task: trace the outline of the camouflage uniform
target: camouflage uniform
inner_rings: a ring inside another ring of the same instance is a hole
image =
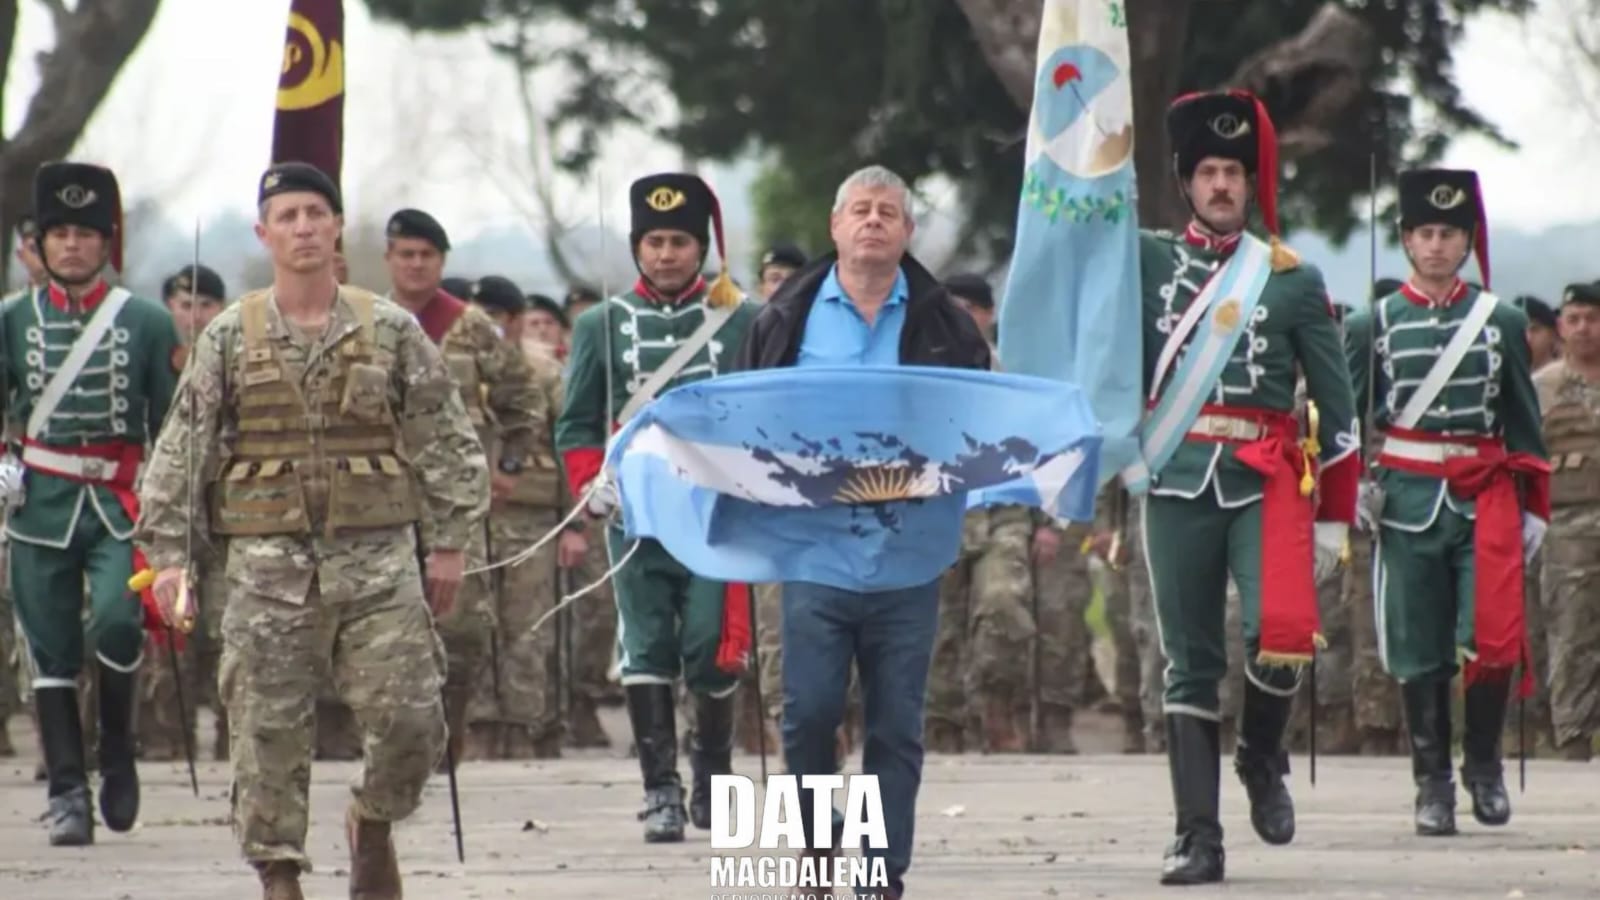
[[[963,752],[973,711],[969,702],[969,671],[974,665],[973,635],[976,618],[976,595],[985,573],[998,570],[985,561],[994,553],[993,560],[999,562],[1007,549],[1014,551],[1018,532],[1022,533],[1023,553],[1021,560],[1026,560],[1026,534],[1031,531],[1031,515],[1027,509],[1015,507],[997,507],[968,510],[964,520],[961,552],[956,562],[944,575],[940,584],[938,622],[930,668],[926,710],[927,747],[934,752]],[[1015,599],[1011,605],[990,601],[990,606],[1017,605]],[[1026,636],[1020,652],[1026,654]],[[1026,671],[1026,659],[1017,664]],[[1027,638],[1032,635],[1031,616]]]
[[[561,733],[556,621],[550,620],[534,633],[531,626],[557,604],[557,541],[552,538],[529,559],[493,571],[493,615],[496,631],[490,663],[482,668],[467,712],[475,740],[490,758],[523,758],[530,755],[558,756]],[[564,493],[548,425],[559,411],[561,384],[559,364],[550,356],[534,356],[515,348],[532,371],[539,396],[539,409],[549,413],[539,429],[535,450],[526,458],[511,497],[493,506],[489,519],[489,556],[497,563],[515,556],[553,531],[561,519]]]
[[[1542,600],[1549,651],[1550,713],[1557,743],[1570,757],[1588,759],[1595,733],[1600,733],[1600,615],[1600,383],[1587,381],[1561,360],[1542,369],[1534,378],[1543,414],[1543,430],[1552,462],[1552,518],[1542,553]]]
[[[1037,652],[1040,734],[1035,735],[1035,747],[1043,752],[1076,753],[1071,731],[1074,710],[1087,704],[1089,685],[1095,677],[1092,659],[1092,638],[1085,619],[1094,589],[1089,557],[1080,551],[1087,530],[1081,527],[1064,528],[1050,522],[1040,522],[1036,527],[1056,529],[1060,537],[1060,550],[1052,561],[1043,565],[1030,561],[1033,575],[1032,601],[1037,605],[1030,613],[1029,624],[1037,624],[1037,648],[1023,646],[1017,650],[1018,659],[1025,663]],[[1032,684],[1034,675],[1030,671],[1026,684]]]
[[[999,506],[968,513],[968,525],[976,521],[980,530],[976,553],[966,568],[970,607],[965,638],[968,657],[962,672],[962,696],[970,699],[982,724],[982,743],[987,752],[1025,750],[1025,731],[1018,727],[1017,708],[1027,709],[1032,674],[1029,664],[1035,632],[1035,584],[1030,547],[1034,530],[1034,512],[1026,507]]]
[[[182,700],[190,731],[185,737],[180,719],[178,681],[168,653],[151,638],[146,641],[145,652],[149,661],[140,688],[138,731],[141,758],[156,761],[184,759],[186,739],[199,757],[200,751],[193,741],[198,708],[209,707],[217,719],[211,754],[216,760],[227,761],[229,744],[227,714],[217,694],[217,679],[221,653],[221,620],[226,598],[225,545],[220,539],[190,562],[195,581],[191,591],[197,602],[196,624],[177,657],[183,685]],[[181,358],[187,359],[187,346],[179,350]]]
[[[352,811],[362,825],[402,820],[414,811],[446,737],[441,699],[444,659],[422,591],[414,526],[425,513],[431,519],[434,548],[464,550],[479,530],[487,505],[486,460],[437,349],[403,309],[364,292],[341,287],[324,335],[310,337],[281,317],[268,291],[249,295],[219,315],[201,337],[144,477],[139,538],[156,570],[181,565],[190,528],[208,543],[212,533],[229,534],[220,690],[232,721],[233,821],[245,858],[263,869],[279,860],[310,869],[305,849],[314,697],[328,675],[364,731],[365,768],[354,786]],[[189,465],[204,475],[213,502],[210,523],[195,516],[202,499],[190,493]]]
[[[501,454],[514,455],[533,468],[537,436],[548,426],[547,403],[520,351],[506,343],[487,314],[441,291],[418,315],[426,335],[435,339],[482,446],[495,446],[498,438]],[[435,624],[449,660],[444,701],[455,760],[462,760],[470,696],[489,662],[495,613],[493,572],[479,572],[464,579],[455,607]],[[331,709],[325,684],[319,712],[318,741],[336,759],[357,747],[356,724],[347,711]],[[466,547],[468,570],[485,567],[489,559],[490,523],[480,523]],[[430,547],[434,522],[424,519],[421,530],[424,548]]]
[[[571,606],[573,629],[571,672],[575,702],[588,703],[596,706],[619,703],[622,698],[620,683],[613,673],[617,643],[617,610],[611,585],[608,578],[605,584]],[[579,565],[567,573],[573,591],[601,581],[610,565],[605,549],[591,540],[589,550]]]

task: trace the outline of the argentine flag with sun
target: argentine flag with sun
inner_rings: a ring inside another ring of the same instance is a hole
[[[957,558],[968,494],[999,486],[1060,518],[1085,521],[1092,517],[1099,439],[1089,404],[1075,387],[1044,379],[982,371],[920,367],[807,367],[764,370],[727,375],[675,388],[645,407],[616,434],[607,453],[606,472],[618,488],[623,529],[629,538],[654,538],[691,571],[708,578],[737,582],[809,581],[849,590],[894,590],[930,582]]]
[[[1125,3],[1108,0],[1045,0],[1038,49],[1038,64],[1013,258],[999,312],[999,352],[1002,370],[1067,382],[1080,388],[1104,431],[1099,477],[1110,479],[1138,454],[1137,430],[1142,412],[1142,359],[1132,93]]]

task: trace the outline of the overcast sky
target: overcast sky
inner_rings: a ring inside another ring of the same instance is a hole
[[[358,0],[347,5],[345,189],[352,217],[380,220],[401,204],[432,209],[462,240],[487,227],[525,222],[530,199],[518,161],[520,118],[506,64],[489,57],[478,36],[417,38],[371,20]],[[228,208],[250,210],[256,180],[269,155],[273,102],[288,0],[164,0],[158,18],[91,124],[75,155],[113,166],[130,196],[156,195],[182,220]],[[1541,12],[1529,27],[1496,16],[1475,19],[1458,54],[1458,77],[1467,100],[1524,145],[1514,154],[1477,139],[1458,141],[1446,162],[1479,169],[1484,176],[1490,216],[1498,225],[1532,229],[1600,217],[1600,179],[1564,97],[1548,70],[1530,62],[1528,31],[1547,27],[1552,14]],[[626,184],[640,173],[683,164],[676,150],[634,134],[611,140],[596,182],[562,184],[563,206],[576,222],[594,222],[602,188],[608,225],[627,220]],[[33,56],[52,41],[47,17],[38,3],[26,2],[8,87],[6,132],[16,128],[37,82]],[[713,171],[716,180],[735,182],[734,175]],[[720,183],[723,194],[743,185]]]

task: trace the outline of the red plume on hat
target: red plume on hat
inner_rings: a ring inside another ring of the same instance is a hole
[[[1481,179],[1475,178],[1476,186],[1475,195],[1478,224],[1474,238],[1474,251],[1482,279],[1484,290],[1490,290],[1491,284],[1488,225],[1485,202],[1483,196]]]
[[[1257,200],[1265,226],[1274,237],[1281,234],[1277,207],[1278,193],[1278,141],[1274,124],[1262,100],[1249,92],[1240,89],[1228,92],[1234,96],[1250,100],[1255,107],[1258,154],[1257,163]]]

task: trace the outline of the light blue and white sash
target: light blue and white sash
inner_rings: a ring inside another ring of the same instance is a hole
[[[1141,426],[1141,459],[1124,469],[1123,480],[1128,489],[1138,495],[1147,492],[1152,474],[1159,474],[1177,450],[1205,404],[1249,324],[1271,273],[1271,246],[1252,235],[1244,233],[1231,259],[1212,277],[1192,303],[1189,311],[1201,310],[1202,315],[1188,315],[1177,325],[1161,355],[1167,363],[1204,318],[1210,326],[1193,339],[1165,390],[1160,389],[1166,365],[1158,365],[1153,384],[1161,396]]]

